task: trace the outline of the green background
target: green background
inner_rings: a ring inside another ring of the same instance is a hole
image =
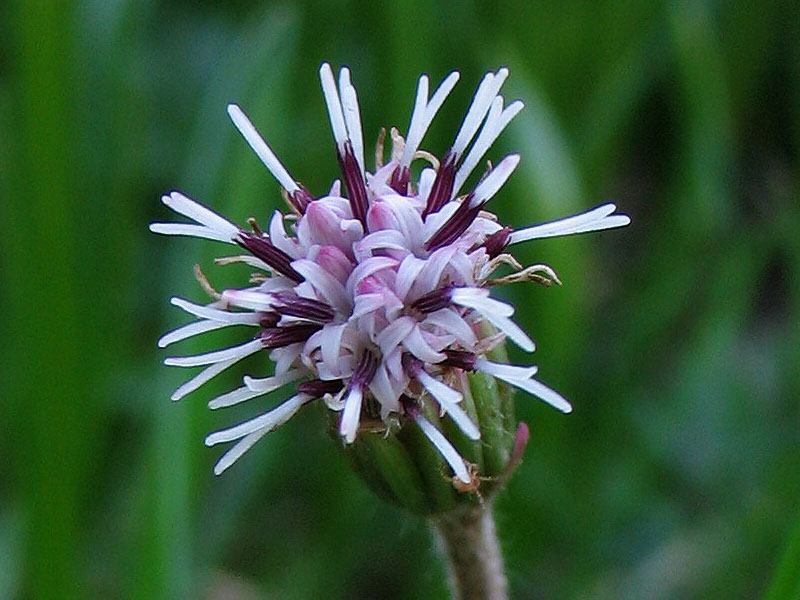
[[[222,450],[203,447],[203,436],[259,409],[210,413],[205,400],[234,385],[241,368],[175,404],[167,398],[187,372],[163,366],[155,341],[162,331],[188,320],[167,302],[173,293],[201,301],[191,268],[198,261],[216,287],[240,283],[247,270],[212,266],[217,244],[151,235],[147,223],[172,218],[158,200],[161,193],[179,189],[241,223],[251,214],[263,221],[281,201],[276,184],[228,122],[224,105],[235,100],[245,108],[291,172],[318,195],[338,173],[316,71],[323,60],[350,66],[360,96],[367,147],[381,125],[407,127],[417,75],[425,70],[437,82],[454,67],[463,75],[424,145],[442,155],[483,72],[506,64],[512,72],[503,92],[527,103],[490,154],[496,159],[513,150],[522,153],[522,164],[492,205],[507,223],[518,226],[566,215],[612,199],[634,219],[628,229],[528,243],[514,252],[523,263],[545,262],[555,267],[565,286],[547,289],[529,283],[506,291],[518,308],[518,320],[537,342],[541,378],[572,400],[576,411],[567,417],[520,393],[516,410],[533,432],[523,463],[495,506],[514,598],[800,598],[800,378],[800,169],[800,4],[791,1],[494,3],[402,2],[215,3],[87,0],[75,3],[13,1],[0,8],[0,387],[0,598],[443,598],[446,580],[425,523],[374,499],[353,476],[325,433],[323,416],[311,409],[263,440],[225,475],[214,479],[210,469]],[[182,346],[179,353],[198,351],[237,339],[214,335]]]

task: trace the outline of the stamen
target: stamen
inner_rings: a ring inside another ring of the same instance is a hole
[[[335,394],[342,390],[344,386],[343,381],[338,379],[332,380],[313,379],[311,380],[299,383],[296,387],[298,392],[304,393],[315,398],[321,397],[327,394]]]
[[[338,158],[348,198],[354,218],[358,219],[367,231],[367,223],[366,216],[369,206],[367,192],[362,173],[355,158],[350,140],[346,140],[343,145],[342,149],[338,154]]]
[[[472,207],[469,205],[473,203],[473,194],[469,194],[462,202],[451,216],[429,239],[425,244],[426,251],[432,251],[452,243],[456,240],[467,230],[483,207],[483,204],[477,204]]]
[[[273,292],[272,296],[274,300],[272,304],[273,309],[282,315],[287,315],[314,321],[321,323],[327,323],[333,320],[335,313],[332,307],[326,303],[318,300],[307,298],[302,298],[291,292]]]
[[[469,371],[475,371],[476,365],[477,355],[473,352],[454,350],[444,350],[443,353],[448,357],[441,364]]]
[[[277,272],[293,280],[298,283],[303,281],[303,277],[291,266],[292,258],[287,254],[273,245],[266,236],[257,236],[245,231],[241,230],[235,240],[237,244],[251,252],[255,256],[263,261]]]
[[[260,339],[261,343],[264,348],[278,348],[287,346],[294,343],[304,342],[314,333],[322,329],[322,325],[316,324],[301,324],[299,325],[281,326],[265,329],[261,332]]]
[[[410,308],[422,312],[423,314],[435,312],[451,305],[452,290],[452,286],[447,286],[443,288],[435,290],[418,298],[410,304]]]
[[[457,157],[452,151],[448,151],[444,156],[437,172],[435,180],[427,201],[426,207],[422,214],[423,219],[429,214],[437,211],[450,200],[452,191]]]

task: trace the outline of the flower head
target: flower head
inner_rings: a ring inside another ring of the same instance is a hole
[[[166,358],[166,365],[204,368],[176,390],[171,399],[178,400],[245,357],[266,350],[275,365],[273,374],[264,378],[244,377],[242,386],[209,401],[212,410],[251,400],[284,386],[294,385],[294,394],[278,406],[250,420],[207,436],[206,445],[235,442],[216,464],[215,474],[225,470],[266,433],[283,424],[308,403],[319,399],[337,415],[337,431],[345,444],[352,444],[365,426],[416,427],[441,455],[462,485],[470,484],[473,475],[466,461],[423,409],[432,405],[470,440],[479,440],[482,430],[464,407],[463,373],[481,372],[532,394],[565,413],[572,409],[564,397],[535,379],[536,367],[493,362],[487,354],[506,337],[528,353],[535,349],[532,340],[512,319],[514,307],[491,296],[492,286],[517,281],[559,282],[554,272],[543,264],[524,268],[505,250],[513,244],[538,238],[600,230],[629,224],[612,203],[557,221],[516,229],[501,225],[486,207],[518,166],[519,155],[508,155],[489,168],[471,190],[462,189],[497,137],[524,105],[518,100],[506,106],[499,91],[509,72],[504,68],[483,77],[450,149],[439,159],[420,149],[425,133],[459,76],[452,72],[431,95],[427,75],[420,77],[406,139],[393,130],[391,159],[383,165],[383,134],[379,138],[374,172],[366,171],[358,98],[347,68],[340,69],[338,87],[329,64],[322,64],[320,77],[342,176],[325,195],[315,197],[290,175],[241,109],[232,103],[227,110],[237,129],[281,185],[289,207],[288,215],[275,210],[265,232],[254,224],[248,231],[176,191],[162,197],[163,203],[193,223],[153,223],[149,228],[155,233],[201,237],[238,246],[246,253],[225,260],[243,262],[259,270],[250,287],[225,290],[205,306],[174,297],[172,303],[198,319],[161,337],[161,347],[210,331],[231,326],[250,326],[256,334],[240,345],[197,355]],[[411,164],[419,159],[428,163],[413,182]],[[492,278],[499,265],[511,265],[513,274]]]

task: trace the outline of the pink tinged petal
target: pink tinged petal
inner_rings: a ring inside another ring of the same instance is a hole
[[[418,326],[415,325],[404,339],[403,342],[404,347],[413,355],[421,361],[434,364],[440,362],[446,358],[445,354],[438,352],[430,346],[423,336]]]
[[[477,343],[477,339],[472,329],[466,321],[454,310],[450,308],[445,308],[427,315],[423,323],[431,324],[440,328],[453,336],[466,347],[472,347]]]
[[[345,399],[344,409],[340,420],[339,429],[340,434],[348,444],[352,443],[355,439],[357,433],[360,417],[361,406],[363,397],[363,392],[360,387],[354,386],[349,391]]]
[[[300,393],[290,398],[272,410],[255,418],[230,428],[212,433],[205,438],[205,445],[210,446],[243,438],[256,433],[264,434],[275,429],[289,420],[301,407],[312,399],[309,395]],[[219,474],[234,462],[255,441],[251,442],[247,447],[230,460],[225,459],[236,447],[223,456],[215,468],[215,474]]]
[[[466,412],[458,404],[463,398],[462,394],[446,385],[423,370],[421,370],[414,376],[439,403],[443,410],[449,414],[453,420],[464,433],[468,437],[473,440],[480,440],[480,433],[477,427],[472,421]]]
[[[450,220],[459,208],[462,202],[457,201],[452,201],[447,203],[439,210],[430,214],[425,218],[424,225],[424,237],[428,239],[438,232],[446,222]]]
[[[353,312],[350,318],[357,318],[380,309],[385,306],[383,295],[379,293],[373,293],[369,294],[362,294],[356,297]]]
[[[441,432],[420,414],[413,417],[417,424],[436,449],[437,449],[452,469],[457,478],[467,485],[472,481],[467,467],[464,460],[457,451]]]
[[[342,340],[347,324],[331,325],[325,327],[320,334],[320,344],[322,360],[334,374],[341,372],[341,366],[340,353],[342,345]]]
[[[351,273],[348,278],[346,285],[347,294],[351,296],[355,293],[356,287],[361,280],[382,270],[396,267],[398,263],[397,260],[387,257],[372,257],[360,263]]]
[[[384,356],[389,355],[416,326],[416,322],[412,317],[405,316],[397,319],[391,323],[378,334],[375,341]]]
[[[368,227],[371,232],[377,232],[383,230],[398,230],[399,226],[398,222],[390,206],[386,202],[374,202],[370,207],[367,213],[367,219]]]
[[[395,294],[401,301],[405,301],[407,294],[419,276],[420,272],[426,265],[427,262],[412,255],[408,255],[402,261],[398,269],[395,288]]]
[[[300,188],[260,135],[244,112],[235,104],[229,104],[227,110],[230,117],[236,127],[259,158],[285,190],[292,194]]]
[[[346,235],[341,226],[341,217],[334,212],[331,208],[320,202],[314,202],[307,209],[303,224],[308,226],[311,243],[323,245],[332,245],[349,254],[352,242],[361,235]]]
[[[295,364],[303,349],[303,343],[297,343],[281,348],[272,349],[269,355],[270,360],[276,364],[274,370],[276,375],[288,372]]]
[[[263,347],[260,340],[257,339],[238,346],[203,354],[190,356],[176,357],[169,357],[164,360],[164,365],[173,366],[188,367],[213,364],[232,360],[237,361],[259,350]]]
[[[405,197],[397,195],[392,195],[383,197],[383,202],[390,207],[396,220],[399,229],[407,241],[407,247],[411,250],[421,247],[424,241],[424,226],[420,214]]]
[[[318,248],[316,254],[312,253],[309,258],[320,265],[323,269],[337,279],[341,284],[345,284],[353,268],[353,264],[343,251],[335,246],[323,246]]]
[[[398,396],[391,382],[385,364],[380,364],[377,368],[374,376],[368,387],[380,404],[382,418],[392,412],[399,412],[400,406]]]
[[[473,261],[467,255],[462,252],[457,252],[450,261],[448,267],[458,275],[462,284],[467,285],[473,285],[475,277],[475,266]]]
[[[404,252],[409,252],[403,235],[398,231],[391,229],[386,229],[371,233],[364,238],[354,246],[354,252],[357,260],[362,261],[370,257],[375,250],[394,250]]]
[[[521,101],[515,101],[503,110],[503,96],[496,96],[491,106],[489,113],[478,137],[455,176],[453,191],[453,196],[457,196],[463,184],[505,127],[524,106]]]
[[[300,259],[292,262],[292,267],[314,286],[322,300],[330,304],[338,311],[346,314],[350,312],[351,307],[350,300],[346,293],[343,285],[332,275],[324,270],[319,264],[307,259]]]
[[[493,197],[504,184],[519,164],[520,156],[515,154],[504,157],[500,162],[478,185],[475,189],[471,201],[471,206],[477,206],[484,203]]]
[[[294,239],[288,236],[285,230],[284,217],[280,212],[276,210],[271,219],[269,229],[270,240],[274,246],[292,258],[299,258],[300,256],[298,247]]]
[[[427,260],[424,267],[418,277],[415,289],[422,293],[427,293],[438,288],[442,274],[452,258],[458,249],[454,246],[447,246],[434,251]]]
[[[597,207],[586,212],[550,222],[518,230],[511,233],[508,243],[512,244],[535,239],[589,232],[625,226],[630,223],[630,218],[623,214],[613,214],[617,205],[610,203]]]

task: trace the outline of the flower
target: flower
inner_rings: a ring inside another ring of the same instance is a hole
[[[154,223],[149,226],[154,233],[205,238],[238,246],[247,253],[222,260],[243,262],[259,270],[250,287],[225,290],[206,306],[175,297],[170,302],[198,319],[160,338],[161,348],[204,332],[232,326],[250,326],[257,334],[241,345],[197,355],[166,358],[166,365],[204,368],[176,390],[171,399],[178,400],[245,357],[266,350],[275,365],[273,374],[265,378],[244,377],[243,385],[208,402],[211,409],[237,405],[293,383],[296,393],[278,406],[244,423],[208,435],[206,445],[235,442],[215,466],[216,475],[224,471],[265,434],[281,425],[311,401],[320,400],[338,415],[337,430],[345,445],[352,444],[367,421],[391,428],[417,427],[443,457],[460,483],[468,486],[474,473],[448,437],[425,414],[424,406],[432,404],[472,441],[481,438],[480,428],[463,406],[464,390],[458,383],[465,372],[483,373],[532,394],[565,413],[572,408],[562,396],[534,378],[537,368],[491,361],[487,354],[506,337],[530,353],[535,344],[512,319],[514,307],[489,295],[491,286],[518,281],[559,282],[554,272],[545,264],[524,268],[506,252],[506,247],[528,240],[625,226],[630,220],[609,204],[557,221],[516,229],[504,226],[485,208],[518,166],[520,156],[511,154],[489,169],[468,193],[461,190],[500,133],[524,105],[518,100],[506,106],[499,91],[509,72],[504,68],[483,77],[453,143],[439,161],[420,146],[428,127],[460,76],[453,71],[429,97],[429,77],[421,75],[405,140],[393,129],[391,159],[383,165],[383,132],[377,142],[375,171],[366,170],[357,95],[346,66],[340,70],[338,88],[329,64],[322,64],[320,77],[342,174],[327,194],[316,198],[290,175],[241,109],[233,103],[227,109],[234,124],[283,189],[290,210],[287,215],[275,210],[265,233],[254,222],[247,231],[177,191],[161,197],[164,204],[194,223]],[[418,159],[429,162],[412,183],[411,164]],[[515,270],[510,276],[491,278],[503,263]]]

